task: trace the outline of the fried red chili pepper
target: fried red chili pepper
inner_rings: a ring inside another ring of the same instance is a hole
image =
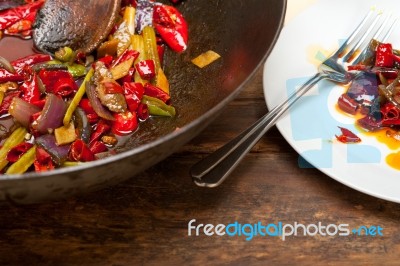
[[[52,159],[50,154],[48,153],[43,149],[39,147],[37,147],[36,150],[36,159],[34,162],[34,167],[36,172],[41,172],[51,170],[55,168],[55,165]]]
[[[163,101],[164,103],[169,104],[170,100],[170,95],[164,92],[164,91],[157,87],[149,83],[146,83],[144,87],[144,95],[145,95],[159,99]]]
[[[12,163],[16,162],[17,160],[33,146],[33,144],[26,142],[22,142],[24,143],[21,143],[12,148],[7,154],[7,161],[11,162]]]
[[[112,126],[112,132],[117,135],[121,135],[122,136],[127,135],[133,132],[137,129],[138,125],[138,121],[136,113],[127,111],[128,112],[122,113],[115,113],[114,115],[115,121],[113,121]]]
[[[341,135],[335,135],[338,141],[345,143],[356,143],[361,142],[361,139],[355,134],[349,130],[345,128],[341,127],[338,128],[341,130]]]
[[[30,103],[34,103],[40,101],[41,91],[40,93],[38,77],[36,73],[35,73],[21,85],[20,88],[22,92],[22,99]]]
[[[2,68],[0,70],[0,83],[2,83],[10,81],[14,81],[19,82],[24,80],[24,72],[26,68],[34,65],[40,63],[46,62],[51,60],[52,59],[50,55],[38,54],[34,54],[11,62],[11,64],[15,70],[15,73],[12,73]]]
[[[92,141],[94,142],[90,143],[89,148],[93,154],[97,154],[102,152],[106,152],[108,149],[106,145],[101,141]]]
[[[95,157],[93,153],[89,148],[82,140],[78,139],[72,143],[70,148],[69,155],[69,159],[72,161],[81,162],[85,162],[94,161]]]
[[[110,131],[111,127],[110,126],[106,121],[102,120],[100,120],[96,126],[95,130],[94,131],[91,136],[90,140],[90,144],[91,143],[98,140],[105,134]]]
[[[153,15],[153,24],[156,30],[167,44],[170,48],[177,52],[181,52],[185,51],[187,47],[188,37],[188,26],[186,21],[183,16],[175,7],[164,5],[155,5]]]
[[[136,59],[139,55],[139,53],[135,50],[128,49],[117,58],[112,62],[111,67],[113,67],[125,61],[132,59],[136,60]]]
[[[149,113],[148,106],[146,104],[140,103],[136,111],[137,115],[139,120],[144,121],[148,119],[150,114]]]
[[[146,80],[150,80],[154,78],[156,74],[155,71],[155,65],[153,60],[143,60],[134,65],[139,74],[142,79]]]
[[[382,43],[378,45],[376,52],[376,58],[375,65],[379,67],[393,67],[394,60],[393,59],[393,52],[392,45],[388,43]]]
[[[7,28],[12,35],[19,32],[25,32],[31,29],[32,23],[35,19],[37,11],[41,8],[45,1],[44,0],[40,0],[35,2],[13,8],[7,9],[0,12],[0,30],[7,30]],[[17,24],[17,23],[23,20],[23,23]],[[12,26],[16,24],[16,26]]]
[[[79,106],[80,107],[83,109],[86,114],[87,117],[90,124],[94,124],[98,122],[99,118],[95,111],[91,105],[89,99],[85,98],[80,101]]]
[[[130,82],[132,83],[124,83],[124,93],[126,101],[128,108],[131,112],[135,112],[138,108],[141,102],[142,98],[144,94],[144,88],[142,84],[140,83],[136,83]]]
[[[60,70],[56,71],[48,70],[42,70],[39,72],[39,76],[45,87],[47,93],[52,93],[62,97],[65,97],[75,93],[78,88],[72,76],[68,71]]]

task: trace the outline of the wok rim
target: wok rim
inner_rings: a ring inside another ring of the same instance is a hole
[[[255,74],[263,65],[266,60],[275,46],[283,27],[287,9],[287,0],[282,0],[282,7],[280,19],[278,26],[271,43],[256,66],[248,76],[224,99],[197,118],[182,127],[155,140],[132,149],[98,160],[71,167],[60,168],[40,173],[32,172],[22,174],[4,175],[0,175],[0,182],[7,181],[19,181],[27,179],[39,179],[51,177],[57,175],[70,174],[84,170],[97,167],[106,164],[110,164],[135,155],[162,144],[173,139],[205,122],[215,114],[219,115],[219,112],[223,110],[243,89],[248,82],[253,78]],[[194,135],[190,138],[192,139],[198,135]]]

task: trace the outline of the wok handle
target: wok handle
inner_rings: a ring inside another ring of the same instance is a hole
[[[293,93],[284,101],[262,117],[239,135],[229,142],[191,167],[190,173],[195,184],[201,187],[217,187],[226,179],[244,157],[260,139],[277,121],[292,105],[313,87],[317,83],[326,77],[318,72],[304,84],[298,91]]]

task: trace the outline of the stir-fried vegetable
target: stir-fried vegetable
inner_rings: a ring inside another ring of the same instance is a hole
[[[121,16],[110,35],[92,55],[85,55],[68,47],[63,47],[53,55],[36,54],[10,62],[0,56],[0,116],[9,118],[6,132],[0,136],[2,143],[0,150],[0,171],[6,174],[21,174],[27,171],[44,171],[95,160],[104,157],[105,152],[114,153],[113,149],[118,146],[118,136],[134,134],[143,121],[156,116],[172,117],[176,115],[176,110],[171,104],[170,85],[163,69],[163,60],[165,45],[178,52],[183,52],[187,46],[188,35],[187,24],[182,15],[176,8],[148,0],[137,0],[121,7]],[[44,1],[38,0],[22,6],[9,8],[0,12],[0,29],[7,33],[11,32],[17,25],[21,26],[20,36],[30,37],[30,25]],[[10,14],[15,14],[13,19]]]

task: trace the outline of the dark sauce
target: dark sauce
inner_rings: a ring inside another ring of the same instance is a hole
[[[10,61],[12,61],[32,54],[37,53],[34,48],[33,41],[32,39],[26,40],[21,39],[16,37],[9,37],[7,36],[1,39],[0,40],[0,55]]]

